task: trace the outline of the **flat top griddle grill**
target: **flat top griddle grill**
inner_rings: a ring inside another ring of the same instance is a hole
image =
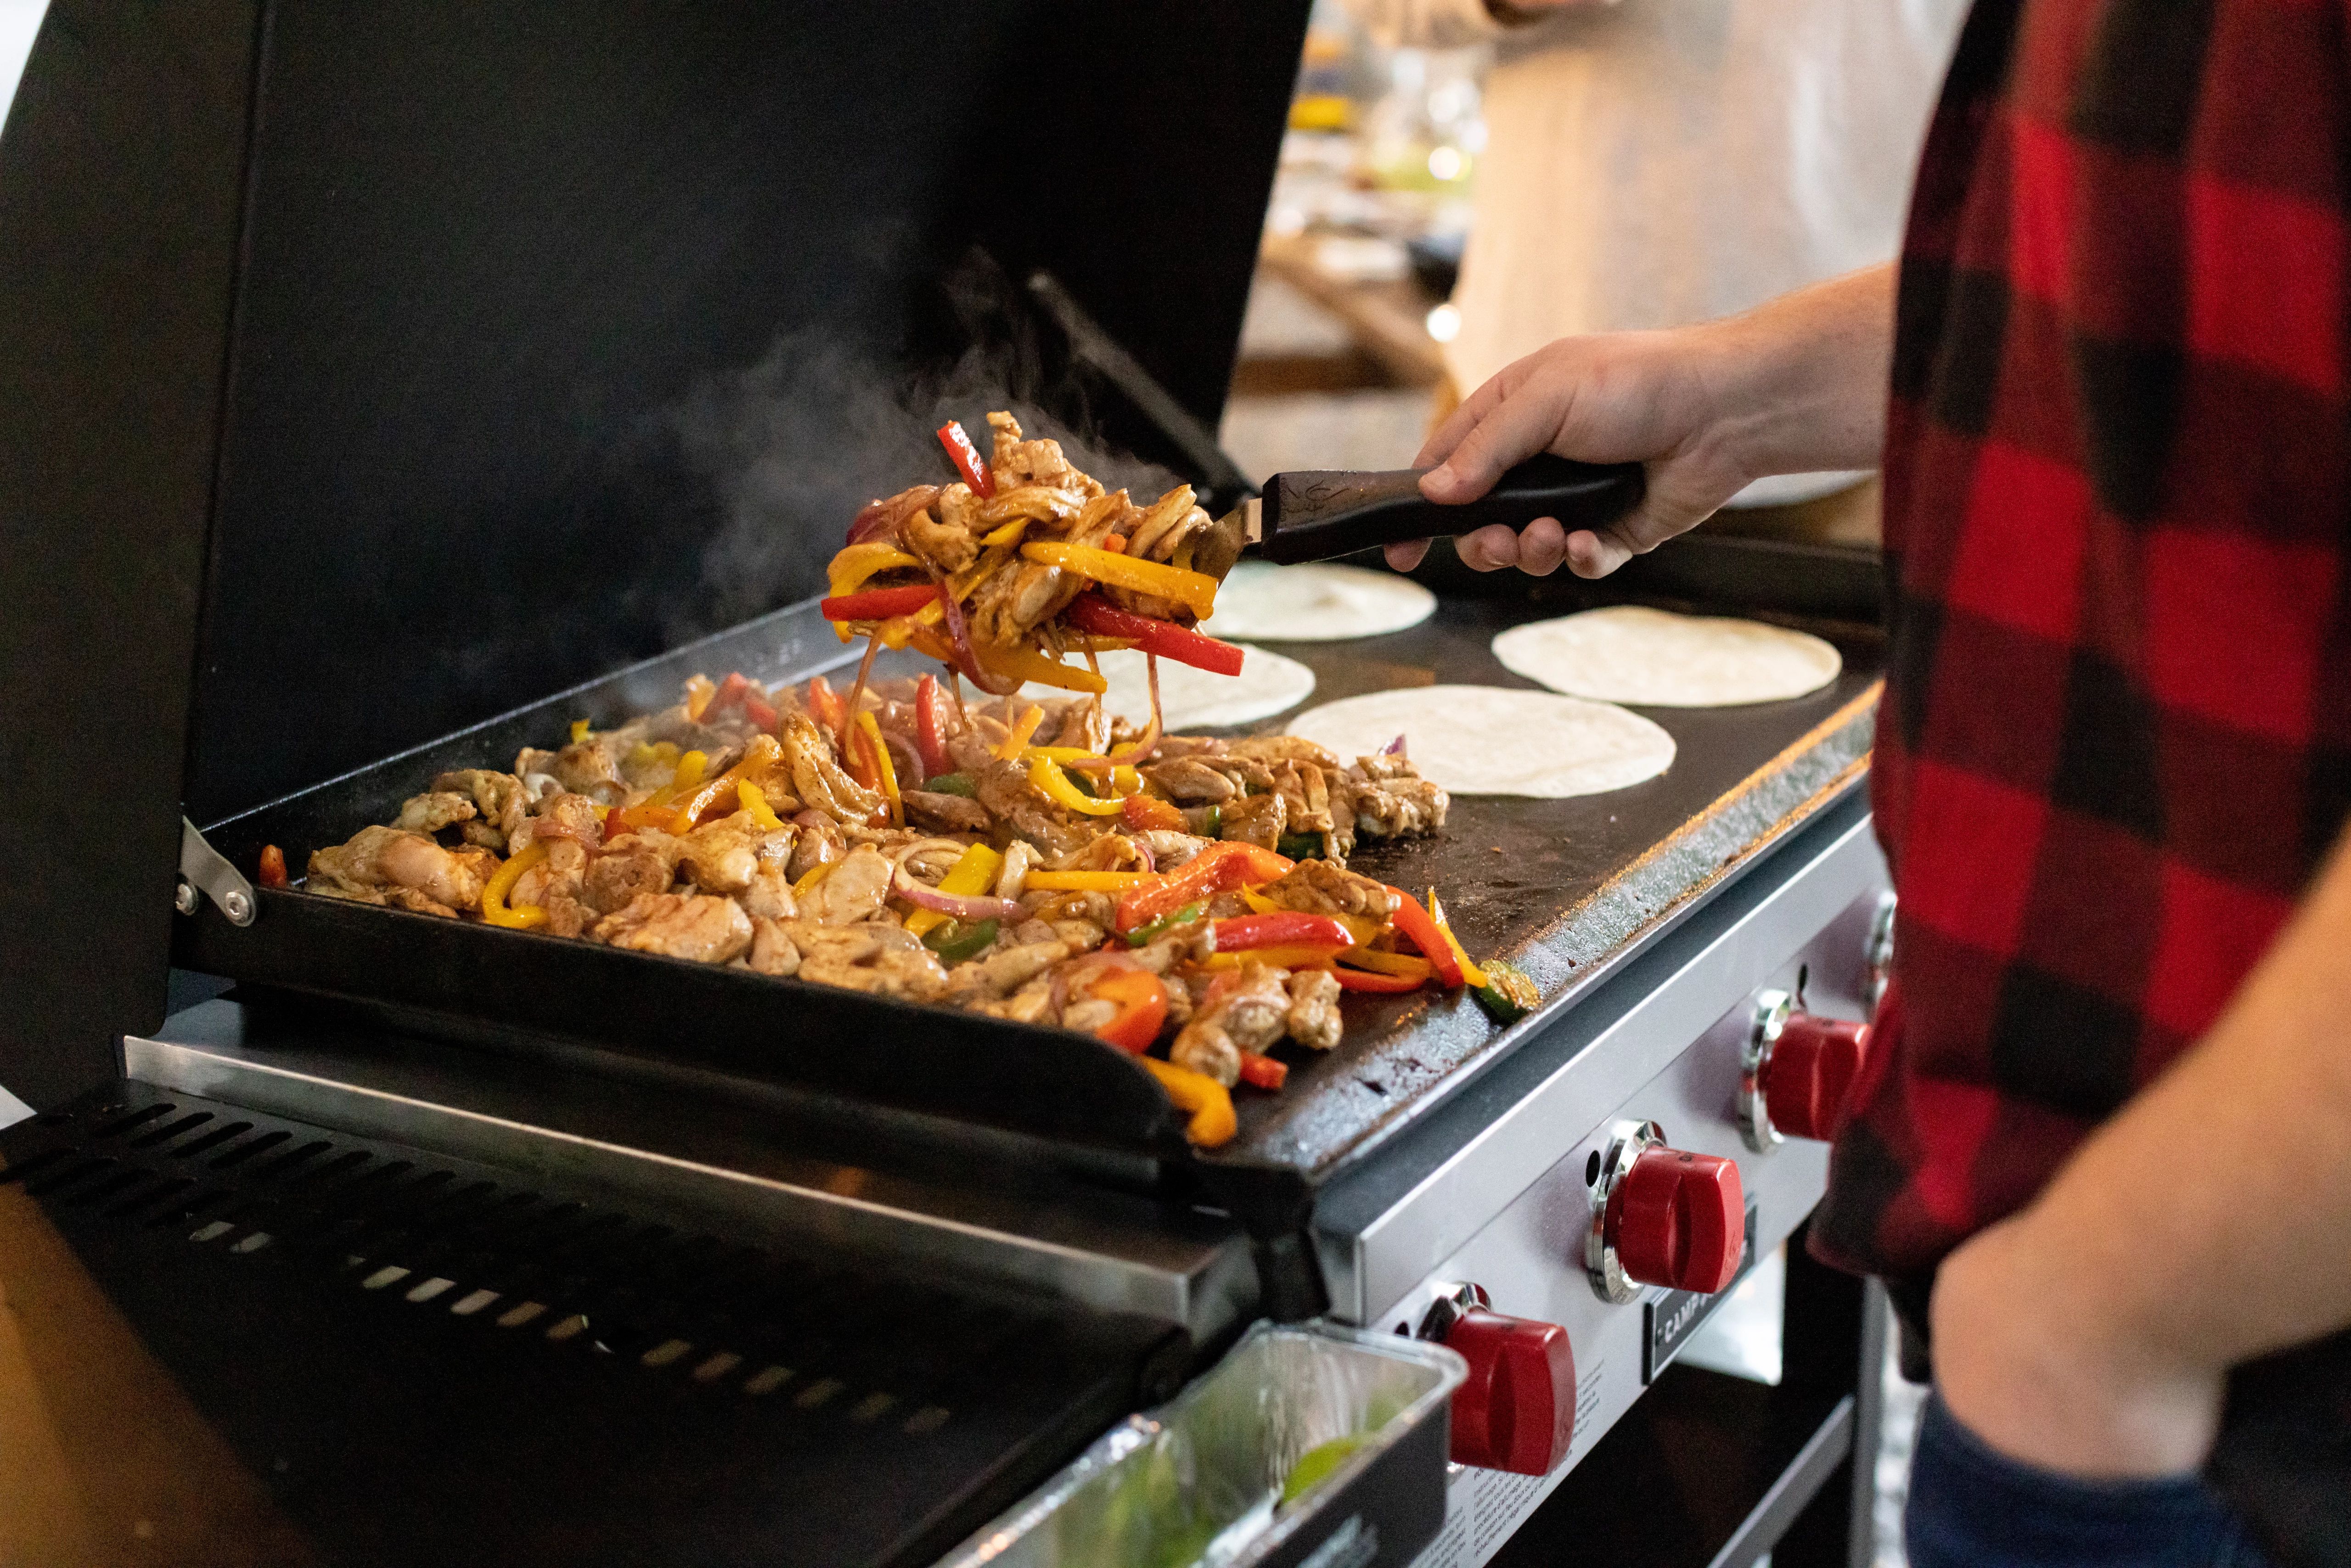
[[[1815,622],[1840,643],[1847,666],[1831,687],[1790,702],[1715,710],[1652,710],[1681,748],[1667,775],[1625,790],[1565,801],[1458,799],[1443,836],[1359,852],[1359,868],[1415,890],[1435,883],[1472,952],[1513,956],[1546,993],[1536,1017],[1499,1030],[1467,996],[1349,997],[1347,1037],[1335,1051],[1297,1062],[1280,1094],[1238,1096],[1242,1129],[1232,1144],[1205,1155],[1187,1151],[1166,1101],[1130,1061],[1081,1036],[867,998],[822,988],[287,893],[265,895],[261,919],[241,930],[210,910],[182,925],[177,960],[183,967],[367,1004],[380,1021],[478,1043],[543,1050],[553,1037],[645,1061],[689,1064],[764,1085],[798,1086],[855,1114],[876,1103],[1008,1131],[1054,1150],[1129,1156],[1132,1180],[1206,1186],[1261,1234],[1294,1228],[1314,1186],[1471,1080],[1759,849],[1858,781],[1872,736],[1881,643],[1865,628]],[[674,696],[687,674],[740,669],[766,681],[801,677],[855,658],[803,604],[208,829],[217,849],[247,865],[267,841],[296,856],[386,818],[440,767],[508,765],[518,744],[542,742],[582,713],[603,724]],[[1316,702],[1397,685],[1472,682],[1524,686],[1487,652],[1495,631],[1583,601],[1584,591],[1552,586],[1485,600],[1447,596],[1436,619],[1405,633],[1358,643],[1287,646],[1318,671]]]

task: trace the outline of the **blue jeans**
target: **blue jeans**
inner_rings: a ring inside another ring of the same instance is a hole
[[[2262,1568],[2266,1562],[2240,1525],[2201,1482],[2192,1478],[2137,1481],[2087,1481],[2051,1472],[2000,1455],[1960,1425],[1936,1394],[1922,1413],[1904,1528],[1912,1568]]]

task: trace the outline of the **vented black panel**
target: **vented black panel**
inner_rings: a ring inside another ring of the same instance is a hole
[[[1044,1475],[1176,1370],[1168,1331],[1151,1322],[1086,1316],[948,1281],[914,1281],[768,1249],[521,1179],[512,1173],[128,1083],[11,1131],[0,1176],[36,1199],[157,1357],[328,1562],[914,1563],[927,1562]]]

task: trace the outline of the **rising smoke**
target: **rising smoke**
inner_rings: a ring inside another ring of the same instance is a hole
[[[987,412],[1010,410],[1029,435],[1057,438],[1072,462],[1113,489],[1126,487],[1145,504],[1180,481],[1177,475],[1124,454],[1105,442],[1089,408],[1086,387],[1071,371],[1050,369],[1029,314],[994,262],[977,252],[946,279],[946,299],[967,347],[950,366],[913,373],[869,348],[845,346],[821,329],[787,333],[752,368],[704,382],[675,412],[672,422],[688,465],[711,482],[726,518],[704,556],[701,625],[725,625],[822,590],[824,568],[854,515],[868,501],[918,483],[946,483],[953,475],[934,432],[948,419],[961,420],[986,454]]]

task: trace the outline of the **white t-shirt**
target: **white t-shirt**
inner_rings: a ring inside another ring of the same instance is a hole
[[[1741,311],[1785,291],[1891,258],[1896,252],[1924,130],[1967,6],[1966,0],[1638,0],[1568,5],[1523,26],[1497,23],[1480,0],[1345,0],[1382,44],[1453,47],[1490,41],[1497,56],[1484,90],[1488,144],[1477,172],[1474,222],[1455,299],[1460,329],[1445,350],[1450,373],[1465,394],[1526,353],[1564,335],[1684,324]]]

